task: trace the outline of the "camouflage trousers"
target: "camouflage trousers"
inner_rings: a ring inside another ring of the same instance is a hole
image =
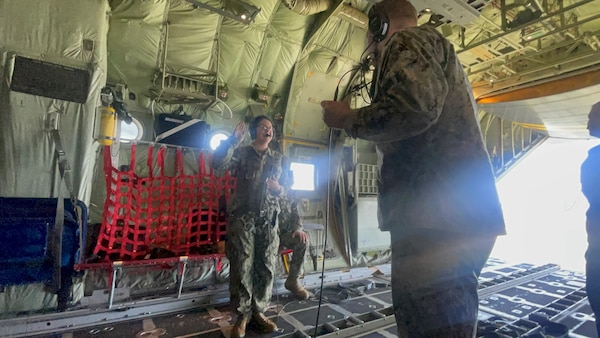
[[[292,232],[287,232],[280,235],[280,245],[293,251],[291,261],[289,266],[288,279],[297,279],[302,275],[303,271],[303,267],[306,250],[308,243],[304,243],[297,237],[292,238]]]
[[[487,260],[496,240],[496,235],[477,236],[426,229],[413,231],[409,234],[392,234],[392,296],[399,337],[464,338],[475,337],[477,324],[478,308],[478,278]]]
[[[226,255],[230,263],[230,276],[229,287],[231,304],[239,314],[248,314],[252,312],[264,312],[269,305],[272,295],[272,290],[275,274],[275,268],[279,245],[278,226],[263,218],[254,216],[253,212],[236,217],[230,214],[227,231]]]

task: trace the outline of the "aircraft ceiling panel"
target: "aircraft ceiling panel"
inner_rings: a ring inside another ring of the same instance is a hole
[[[587,116],[592,105],[598,101],[600,97],[600,85],[593,86],[564,93],[539,98],[517,101],[489,104],[480,104],[480,108],[487,112],[498,116],[507,120],[528,124],[532,127],[536,125],[544,125],[550,137],[569,138],[580,138],[585,139],[590,138],[587,129]]]
[[[452,27],[452,33],[447,37],[454,43],[460,58],[468,74],[477,98],[488,97],[499,93],[517,90],[526,86],[534,86],[556,76],[567,76],[573,72],[598,66],[600,59],[597,54],[600,49],[600,1],[595,0],[519,1],[520,0],[490,1],[481,10],[481,15],[463,30],[452,23],[440,27],[442,32],[449,31],[448,26]]]
[[[480,104],[479,107],[488,113],[498,116],[506,120],[526,124],[539,125],[543,124],[543,122],[539,115],[533,111],[526,100],[522,101],[516,101],[503,103],[487,104]]]
[[[286,136],[307,140],[317,140],[323,142],[328,142],[328,129],[322,121],[322,109],[319,103],[323,100],[330,100],[333,98],[336,86],[339,80],[338,77],[317,72],[311,71],[307,77],[298,101],[298,107],[296,111],[295,118],[291,122],[293,127],[286,130]]]
[[[328,133],[321,131],[320,106],[309,102],[308,98],[331,98],[337,82],[331,81],[303,83],[308,69],[339,76],[358,64],[364,47],[366,14],[374,0],[302,0],[292,1],[270,0],[232,0],[227,2],[249,3],[261,10],[253,22],[244,24],[221,12],[223,0],[158,0],[154,1],[108,0],[111,10],[108,49],[108,78],[111,83],[123,83],[147,104],[157,96],[149,91],[156,85],[155,75],[164,67],[176,75],[205,78],[207,74],[212,77],[203,92],[212,95],[213,80],[229,88],[227,104],[233,112],[233,120],[243,119],[253,102],[249,95],[254,85],[264,87],[270,95],[279,97],[280,106],[268,106],[265,113],[283,116],[287,135],[317,142],[322,142]],[[468,0],[411,0],[420,13],[419,24],[432,24],[454,44],[471,82],[475,97],[479,99],[494,97],[533,87],[557,77],[566,77],[578,72],[591,72],[600,69],[600,1],[596,0]],[[508,108],[498,106],[493,110],[511,120],[539,125],[557,118],[566,119],[570,114],[576,116],[573,123],[581,123],[581,112],[572,113],[570,107],[555,102],[549,108],[563,110],[567,116],[544,117],[536,110],[532,115],[527,105],[510,104]],[[578,82],[562,84],[561,91]],[[600,83],[596,78],[590,81],[591,86]],[[319,90],[328,92],[316,95]]]

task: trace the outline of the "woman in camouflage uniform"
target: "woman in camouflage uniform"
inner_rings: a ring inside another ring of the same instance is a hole
[[[273,123],[267,116],[258,116],[251,121],[249,131],[253,142],[249,145],[239,146],[243,139],[245,126],[243,122],[238,123],[232,136],[221,143],[213,155],[212,166],[218,170],[229,170],[236,179],[236,189],[227,208],[228,216],[226,254],[230,262],[230,299],[238,314],[238,318],[232,329],[231,337],[245,337],[247,323],[253,324],[260,333],[274,332],[277,326],[263,314],[270,302],[275,274],[275,264],[279,247],[278,226],[278,216],[280,209],[280,199],[284,193],[284,188],[278,183],[282,173],[283,154],[268,148],[274,136]]]

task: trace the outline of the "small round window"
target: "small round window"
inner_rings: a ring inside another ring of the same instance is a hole
[[[211,137],[209,143],[210,141],[210,147],[212,150],[216,150],[217,148],[223,140],[225,140],[230,136],[225,132],[215,132]]]
[[[120,125],[120,141],[126,143],[139,140],[143,137],[143,129],[141,123],[136,119],[132,117],[132,122],[128,124],[125,121],[121,120]]]

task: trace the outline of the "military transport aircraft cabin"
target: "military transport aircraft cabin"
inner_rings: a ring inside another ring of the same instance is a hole
[[[226,204],[236,187],[232,175],[211,169],[212,153],[221,140],[231,136],[237,123],[265,114],[274,121],[275,136],[271,146],[289,158],[295,181],[290,189],[311,242],[305,256],[301,284],[312,294],[308,300],[296,300],[283,285],[294,251],[280,247],[271,307],[265,314],[279,326],[273,337],[397,337],[392,305],[389,233],[379,231],[377,220],[377,158],[374,145],[329,129],[322,120],[321,100],[347,100],[355,108],[369,105],[373,60],[367,56],[368,13],[375,0],[1,0],[0,5],[0,293],[0,337],[228,337],[236,315],[228,305],[229,262],[224,253],[227,219]],[[600,100],[600,0],[411,0],[419,13],[419,25],[431,25],[452,42],[472,86],[483,136],[498,182],[548,140],[590,139],[586,126],[590,107]],[[478,337],[595,337],[595,320],[587,299],[584,272],[567,270],[552,261],[532,265],[525,256],[513,263],[491,256],[480,277]],[[247,337],[260,336],[249,329]]]

